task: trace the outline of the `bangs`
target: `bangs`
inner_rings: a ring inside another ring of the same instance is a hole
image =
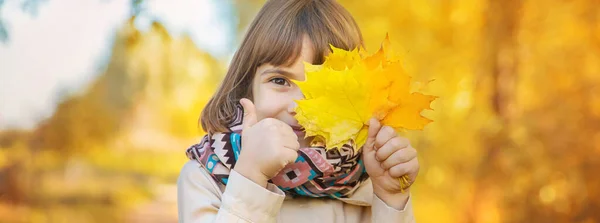
[[[286,33],[282,33],[278,35],[267,35],[257,38],[257,45],[256,49],[257,53],[256,59],[257,59],[255,66],[259,66],[268,63],[274,66],[291,66],[297,59],[300,55],[303,43],[304,32],[299,29],[292,30],[288,28]],[[323,51],[323,49],[313,49],[314,54],[312,58],[322,57],[324,53],[318,53],[319,51]],[[308,61],[311,63],[315,63],[315,61]],[[314,40],[310,39],[313,43]]]
[[[304,35],[313,43],[313,61],[306,61],[312,64],[322,64],[324,60],[324,56],[331,51],[330,44],[338,48],[348,50],[352,50],[362,44],[362,37],[357,25],[348,12],[337,4],[333,4],[329,1],[281,1],[282,5],[273,4],[272,7],[279,7],[275,13],[261,14],[266,17],[257,20],[268,21],[261,24],[255,24],[258,26],[255,33],[248,33],[254,36],[256,41],[253,49],[256,61],[254,65],[257,66],[267,63],[277,66],[291,66],[297,59],[300,55]],[[338,13],[329,13],[335,11]]]

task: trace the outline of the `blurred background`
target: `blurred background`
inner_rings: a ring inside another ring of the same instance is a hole
[[[0,222],[176,222],[176,178],[186,159],[184,149],[199,140],[203,133],[197,123],[200,112],[224,75],[229,61],[248,25],[264,1],[243,0],[0,0]],[[427,0],[415,1],[393,0],[362,1],[340,0],[361,26],[368,51],[375,53],[387,32],[415,81],[430,82],[417,88],[440,97],[432,104],[435,110],[422,113],[435,121],[423,130],[403,133],[420,152],[421,171],[412,191],[415,214],[418,222],[600,222],[600,72],[600,2],[593,0]]]

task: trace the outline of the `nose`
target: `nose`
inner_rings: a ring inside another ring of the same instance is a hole
[[[297,107],[297,103],[296,102],[292,100],[289,104],[287,109],[290,114],[294,115],[296,114],[295,109]]]
[[[294,91],[294,95],[291,99],[289,104],[288,102],[288,106],[287,109],[290,114],[294,115],[296,114],[295,110],[298,105],[297,104],[295,101],[296,100],[304,99],[304,96],[302,92],[297,88],[295,93]]]

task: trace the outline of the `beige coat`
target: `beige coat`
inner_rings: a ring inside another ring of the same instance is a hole
[[[198,222],[283,222],[287,223],[304,222],[316,223],[327,222],[337,223],[346,222],[392,222],[396,223],[405,222],[414,222],[410,197],[404,210],[400,211],[390,207],[373,194],[370,180],[358,189],[352,197],[343,200],[304,198],[287,198],[282,191],[270,183],[266,189],[258,185],[233,170],[230,174],[226,188],[216,183],[207,171],[197,161],[188,161],[182,169],[178,181],[178,202],[179,222],[187,223]]]

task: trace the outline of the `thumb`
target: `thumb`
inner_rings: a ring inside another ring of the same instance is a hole
[[[381,128],[381,123],[375,118],[371,118],[369,122],[368,134],[366,142],[363,148],[364,150],[364,152],[369,152],[373,150],[377,134]]]
[[[250,127],[257,123],[257,119],[255,106],[254,106],[253,102],[248,99],[244,98],[243,97],[240,101],[244,111],[243,121],[242,119],[243,125],[243,130],[245,130]]]

